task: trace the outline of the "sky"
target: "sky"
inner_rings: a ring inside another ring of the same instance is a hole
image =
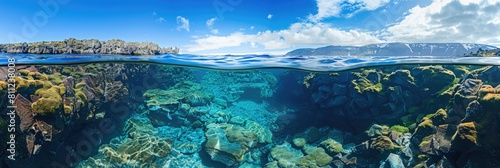
[[[0,2],[0,43],[7,43],[64,40],[68,38],[109,40],[114,39],[121,39],[126,41],[153,42],[163,47],[179,47],[182,54],[283,54],[294,49],[303,48],[320,47],[330,45],[363,45],[377,43],[400,42],[416,43],[425,42],[437,42],[441,43],[452,42],[488,44],[500,47],[500,0],[106,0],[5,0]]]

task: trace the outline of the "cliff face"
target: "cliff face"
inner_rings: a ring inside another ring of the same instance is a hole
[[[0,52],[16,54],[22,53],[29,54],[109,54],[132,55],[148,55],[171,54],[177,54],[180,50],[177,48],[162,48],[157,44],[149,42],[144,42],[140,43],[136,42],[127,42],[115,39],[106,41],[100,41],[95,39],[85,40],[79,40],[72,38],[62,41],[42,42],[28,43],[6,44],[0,45]]]

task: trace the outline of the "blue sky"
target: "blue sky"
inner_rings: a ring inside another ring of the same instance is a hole
[[[79,39],[95,39],[106,40],[118,38],[127,41],[148,41],[157,43],[163,47],[179,47],[182,53],[207,54],[233,54],[254,53],[281,54],[296,48],[332,45],[363,45],[373,43],[398,42],[455,42],[480,43],[500,46],[500,0],[285,0],[135,0],[99,0],[7,0],[0,3],[0,43],[46,41],[61,40],[72,37]]]

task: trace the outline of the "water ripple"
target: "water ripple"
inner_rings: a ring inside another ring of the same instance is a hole
[[[47,55],[25,54],[0,54],[0,65],[5,66],[9,57],[16,57],[16,65],[49,64],[77,64],[103,62],[145,62],[204,68],[219,69],[245,69],[268,68],[285,68],[298,69],[312,71],[322,71],[326,72],[335,71],[340,71],[364,67],[404,64],[458,64],[481,65],[500,65],[500,57],[455,57],[433,56],[297,56],[246,55],[238,56],[233,55],[209,56],[182,54],[173,55],[137,56],[109,55]]]

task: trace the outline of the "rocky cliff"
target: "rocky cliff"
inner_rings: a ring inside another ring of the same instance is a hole
[[[116,39],[105,41],[100,41],[95,39],[83,40],[79,40],[72,38],[62,41],[40,42],[28,43],[6,44],[0,44],[0,52],[15,54],[23,53],[28,54],[109,54],[132,55],[148,55],[171,54],[177,54],[180,50],[177,48],[162,48],[157,44],[149,42],[144,42],[140,43],[136,42],[126,42],[122,40]]]

